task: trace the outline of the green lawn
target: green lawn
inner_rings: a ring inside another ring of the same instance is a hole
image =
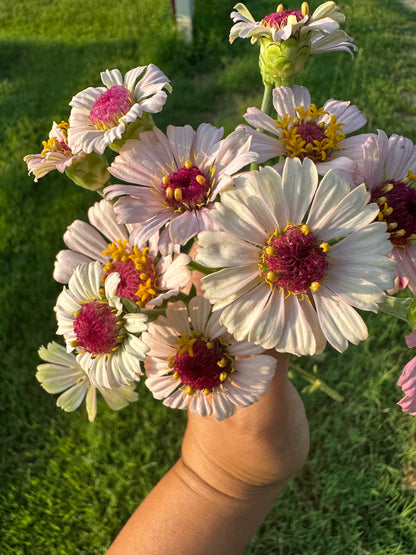
[[[40,151],[53,120],[68,119],[70,97],[87,86],[98,86],[100,71],[117,67],[122,71],[153,62],[171,78],[174,90],[163,112],[154,117],[158,126],[210,123],[232,131],[249,105],[260,106],[262,91],[257,69],[257,48],[242,40],[227,44],[233,0],[195,1],[195,41],[191,47],[177,41],[172,33],[168,0],[137,0],[132,3],[85,0],[49,4],[40,0],[26,0],[25,4],[0,0],[0,227],[0,339],[2,362],[0,397],[0,554],[102,554],[138,503],[177,458],[187,415],[162,406],[142,387],[139,402],[116,414],[100,403],[96,421],[90,425],[84,408],[67,415],[55,407],[55,399],[41,388],[35,378],[38,346],[55,339],[56,323],[52,308],[61,289],[51,278],[55,254],[63,247],[62,234],[74,218],[85,219],[88,207],[96,200],[94,194],[77,188],[58,173],[51,173],[36,184],[27,174],[23,155]],[[247,549],[245,554],[322,555],[356,554],[387,555],[416,555],[416,419],[402,413],[396,403],[402,395],[396,383],[404,364],[414,355],[404,344],[405,324],[379,315],[367,315],[370,340],[339,355],[328,349],[323,356],[300,361],[308,371],[317,363],[321,377],[344,396],[344,403],[336,403],[320,392],[303,394],[311,428],[311,454],[303,470],[291,481]],[[338,2],[348,19],[345,28],[361,49],[353,61],[346,53],[326,54],[311,60],[300,82],[309,88],[318,106],[330,97],[354,102],[368,116],[367,132],[379,128],[416,139],[416,14],[394,0],[355,0]],[[275,1],[246,1],[257,18],[276,9]],[[285,7],[297,8],[299,4],[289,1]]]

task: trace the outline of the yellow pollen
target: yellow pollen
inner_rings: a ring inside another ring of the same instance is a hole
[[[196,177],[196,181],[201,185],[202,185],[206,184],[206,180],[204,176],[202,175],[197,175]]]
[[[266,280],[271,282],[272,281],[276,278],[274,277],[276,277],[274,272],[270,271],[268,271],[266,275]]]
[[[309,6],[307,2],[303,2],[301,6],[301,12],[303,16],[309,15]]]
[[[165,192],[167,199],[172,200],[173,198],[174,192],[173,194],[173,190],[169,185],[166,190]]]
[[[210,394],[212,392],[207,388],[206,387],[203,391],[203,394],[206,396]]]
[[[222,372],[219,377],[221,382],[223,382],[227,379],[228,375],[226,372]]]
[[[224,368],[228,365],[228,361],[227,358],[223,357],[220,361],[217,362],[217,364],[220,368]]]
[[[283,11],[284,9],[284,8],[283,4],[279,4],[277,8],[276,13],[279,13]]]
[[[323,252],[327,252],[329,249],[329,244],[325,242],[321,243],[319,247]]]
[[[179,348],[179,354],[183,354],[188,351],[189,356],[193,357],[194,355],[193,350],[193,346],[197,340],[197,338],[195,337],[189,337],[186,331],[184,333],[181,338],[174,342]]]
[[[176,188],[174,191],[174,197],[176,201],[181,201],[183,198],[182,192],[180,188]]]
[[[274,250],[272,246],[269,246],[265,248],[265,254],[268,256],[272,256],[274,254]]]
[[[176,380],[180,379],[179,378],[179,374],[176,370],[173,374],[173,378]]]
[[[189,160],[187,160],[184,165],[186,169],[191,169],[193,166],[192,162]]]
[[[149,276],[145,273],[141,273],[139,277],[140,277],[141,280],[145,281],[147,280]]]
[[[208,349],[212,349],[214,347],[214,343],[209,341],[206,344],[206,345]]]
[[[164,186],[168,186],[170,183],[169,177],[168,176],[164,176],[162,179],[162,183]]]
[[[387,193],[391,191],[394,187],[395,186],[391,183],[387,184],[382,188],[383,193]]]
[[[300,230],[305,236],[309,234],[311,230],[309,226],[305,224],[303,224],[300,228]]]
[[[319,282],[312,282],[310,285],[310,289],[312,292],[316,292],[319,291],[320,287],[321,287]]]
[[[191,395],[193,394],[195,390],[194,389],[192,386],[187,386],[185,390],[185,393],[190,396]]]

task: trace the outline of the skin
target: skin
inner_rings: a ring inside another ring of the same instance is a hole
[[[106,555],[128,555],[132,554],[151,555],[228,555],[241,554],[272,506],[288,479],[304,465],[309,447],[309,431],[303,404],[297,392],[287,377],[288,355],[268,352],[277,358],[277,369],[269,391],[251,406],[240,409],[230,418],[218,423],[214,418],[190,414],[183,441],[181,457],[149,494],[130,518],[108,551]]]

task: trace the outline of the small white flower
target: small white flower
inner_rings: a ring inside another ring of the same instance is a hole
[[[350,191],[350,183],[332,171],[328,172],[319,184],[315,165],[309,160],[287,159],[282,176],[269,167],[237,177],[235,190],[225,191],[211,216],[224,231],[201,233],[198,238],[200,247],[195,260],[209,267],[224,268],[202,278],[202,288],[215,310],[224,309],[219,320],[238,340],[247,339],[264,347],[299,355],[311,355],[322,351],[327,340],[336,350],[344,351],[350,342],[355,344],[367,338],[367,327],[354,308],[376,312],[387,288],[391,287],[395,263],[387,257],[390,248],[385,223],[373,222],[379,210],[376,204],[368,204],[369,196],[364,184]]]
[[[147,329],[147,315],[140,313],[125,313],[120,299],[116,294],[120,279],[119,273],[111,273],[106,279],[102,288],[103,267],[98,261],[79,265],[57,300],[55,308],[58,324],[57,335],[63,335],[69,352],[75,349],[77,356],[77,361],[87,373],[92,384],[96,387],[111,389],[122,386],[139,379],[141,374],[140,361],[144,360],[148,348],[140,338],[140,334]]]
[[[258,162],[261,163],[279,156],[286,157],[310,158],[316,164],[319,175],[323,175],[330,169],[342,170],[349,174],[356,183],[361,183],[359,173],[363,158],[362,146],[371,134],[363,134],[346,137],[366,124],[366,119],[356,106],[347,101],[329,100],[320,109],[311,103],[310,92],[304,87],[295,85],[293,88],[279,87],[273,90],[273,104],[278,116],[276,120],[254,107],[249,108],[243,118],[256,129],[243,128],[253,136],[251,147],[259,155]],[[282,161],[272,166],[280,173],[283,168],[284,162]],[[263,129],[267,134],[254,130]]]
[[[87,153],[95,152],[102,154],[107,146],[122,138],[128,124],[135,122],[145,114],[160,113],[167,99],[166,92],[161,89],[171,90],[169,79],[155,66],[151,64],[147,66],[140,66],[129,71],[125,74],[124,78],[118,69],[108,70],[100,74],[104,87],[89,87],[73,97],[70,103],[72,107],[70,116],[69,143],[72,149],[80,149]]]
[[[275,369],[276,358],[260,354],[263,350],[257,346],[243,341],[237,343],[218,321],[219,313],[211,313],[211,306],[207,299],[200,297],[193,297],[188,308],[180,301],[167,308],[166,317],[160,317],[149,325],[149,331],[142,336],[150,348],[145,364],[147,377],[146,383],[156,399],[164,399],[164,404],[173,408],[188,409],[193,413],[205,416],[213,414],[218,421],[233,415],[237,406],[244,407],[253,403],[268,390]]]
[[[162,256],[157,251],[157,239],[140,249],[129,239],[133,226],[118,224],[112,204],[104,199],[90,207],[88,214],[90,223],[77,220],[70,225],[64,235],[64,241],[69,248],[59,252],[55,263],[54,278],[61,283],[67,283],[78,265],[96,260],[102,263],[104,277],[115,271],[120,275],[120,281],[116,292],[117,296],[127,298],[142,307],[159,306],[167,299],[178,294],[181,289],[185,287],[192,275],[188,267],[191,258],[184,253]]]
[[[97,410],[97,390],[99,391],[110,408],[114,410],[119,410],[125,407],[130,403],[138,400],[138,393],[134,390],[135,383],[110,390],[92,386],[87,374],[76,361],[76,356],[72,353],[68,353],[64,347],[53,341],[45,347],[41,346],[38,352],[39,356],[45,363],[37,365],[36,377],[44,389],[50,394],[61,393],[57,400],[57,406],[68,412],[76,410],[85,398],[88,417],[90,422],[94,421]]]
[[[339,24],[344,22],[345,18],[334,1],[330,1],[322,3],[310,16],[308,4],[303,1],[301,10],[284,10],[282,3],[278,6],[277,11],[266,16],[260,21],[256,21],[244,4],[239,3],[234,6],[235,11],[231,13],[231,17],[235,23],[230,32],[230,42],[232,43],[237,37],[250,38],[252,43],[268,38],[274,42],[285,41],[292,37],[302,40],[308,38],[310,42],[310,55],[332,51],[345,51],[351,53],[358,48],[352,43],[353,39],[339,28]]]

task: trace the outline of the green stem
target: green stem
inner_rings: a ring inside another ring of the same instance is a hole
[[[266,84],[264,84],[264,90],[262,102],[261,106],[261,110],[267,115],[271,115],[272,103],[272,92],[273,88],[272,85]]]
[[[208,268],[192,260],[188,265],[190,270],[193,271],[197,271],[202,273],[205,275],[207,275],[215,272],[218,271],[218,268]]]
[[[320,389],[325,392],[328,396],[338,402],[343,402],[343,397],[339,393],[329,386],[319,378],[312,374],[302,369],[297,366],[290,366],[290,373],[297,375],[307,381],[311,384],[311,391],[316,389]]]

